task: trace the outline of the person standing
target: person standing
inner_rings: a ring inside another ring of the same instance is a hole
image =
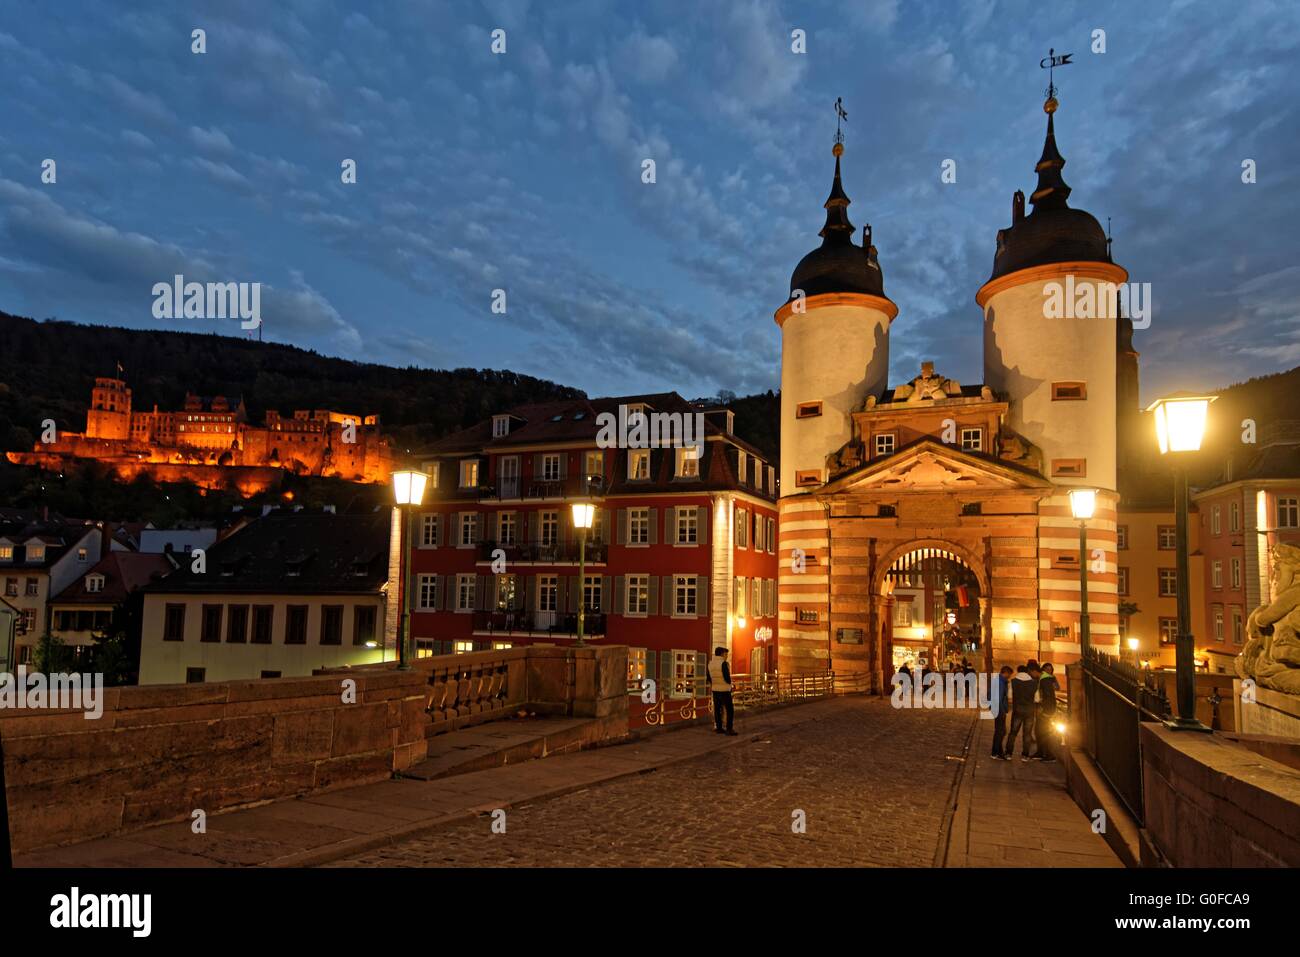
[[[994,734],[992,750],[992,758],[1000,760],[1010,760],[1003,748],[1004,738],[1007,731],[1007,713],[1009,709],[1009,687],[1012,671],[1009,666],[1003,666],[995,679],[995,692],[997,704],[997,712],[994,718]]]
[[[1054,666],[1050,663],[1043,663],[1041,670],[1041,675],[1038,685],[1038,701],[1036,734],[1037,744],[1037,758],[1045,762],[1052,762],[1056,760],[1052,752],[1052,746],[1057,699],[1056,694],[1060,686],[1054,675]]]
[[[1016,673],[1009,683],[1011,690],[1011,717],[1009,737],[1006,746],[1006,752],[1008,756],[1014,751],[1017,733],[1021,733],[1021,760],[1026,763],[1030,757],[1030,749],[1036,712],[1035,698],[1037,691],[1037,663],[1032,661],[1027,665],[1018,666]],[[1030,665],[1034,670],[1030,672]]]
[[[708,681],[712,689],[715,721],[715,732],[732,736],[738,734],[733,730],[734,716],[731,676],[727,660],[728,649],[723,646],[717,646],[714,650],[714,657],[708,662]],[[723,722],[723,712],[724,708],[726,712],[726,726],[724,731]]]

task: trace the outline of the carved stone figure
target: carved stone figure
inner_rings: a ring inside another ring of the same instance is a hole
[[[1254,679],[1259,686],[1300,696],[1300,547],[1279,543],[1272,550],[1272,576],[1274,600],[1269,604],[1260,606],[1250,613],[1247,624],[1247,642],[1234,664],[1239,677]]]

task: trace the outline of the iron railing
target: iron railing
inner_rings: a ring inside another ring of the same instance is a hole
[[[1139,823],[1143,822],[1142,760],[1139,728],[1142,721],[1161,721],[1170,715],[1170,704],[1163,688],[1152,673],[1115,657],[1089,648],[1082,659],[1084,682],[1085,713],[1084,746],[1104,777]]]
[[[498,548],[504,552],[507,562],[527,562],[543,564],[578,563],[580,556],[580,543],[576,541],[519,541],[503,542],[485,540],[479,542],[479,561],[490,561],[498,557],[493,554]],[[600,564],[606,561],[608,545],[599,541],[587,541],[585,548],[585,561],[589,564]]]
[[[545,613],[522,611],[481,611],[473,613],[473,629],[475,633],[487,633],[492,635],[533,634],[545,634],[553,636],[576,636],[577,626],[577,613]],[[586,611],[584,619],[584,636],[590,638],[602,637],[606,632],[606,615],[598,612]]]

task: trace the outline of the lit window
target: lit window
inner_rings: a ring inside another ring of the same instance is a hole
[[[627,575],[626,580],[625,613],[629,615],[643,616],[649,613],[649,577],[645,575]]]
[[[647,677],[647,649],[641,648],[628,648],[628,682],[638,684]]]
[[[699,460],[700,446],[691,445],[680,447],[676,450],[677,454],[677,478],[699,478]]]
[[[496,607],[498,611],[506,611],[515,607],[517,582],[515,575],[499,575],[496,579],[497,584],[496,593]]]
[[[479,473],[479,464],[477,460],[468,460],[460,462],[460,488],[476,488],[479,483],[478,479]]]
[[[629,450],[628,469],[629,480],[649,480],[650,455],[649,450]]]
[[[1159,620],[1159,630],[1160,640],[1162,644],[1175,644],[1177,640],[1177,618],[1171,618],[1161,617]]]
[[[459,654],[470,653],[474,651],[474,642],[471,640],[457,640],[453,642],[454,653]]]
[[[670,695],[675,698],[686,698],[693,697],[696,692],[696,653],[692,651],[674,651],[673,689]]]

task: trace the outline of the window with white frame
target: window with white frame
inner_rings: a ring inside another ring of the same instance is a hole
[[[736,524],[735,528],[736,540],[736,546],[739,548],[748,548],[749,522],[749,513],[747,509],[737,509],[736,514]]]
[[[769,493],[775,493],[776,489],[775,467],[770,465],[767,468],[767,489]]]
[[[1117,566],[1117,593],[1121,596],[1125,596],[1129,594],[1129,568],[1124,566]]]
[[[893,609],[893,625],[896,627],[912,627],[913,623],[913,602],[909,600],[902,600],[896,597]]]
[[[649,614],[649,575],[626,575],[625,615],[642,616]]]
[[[1176,526],[1158,526],[1157,541],[1158,550],[1172,550],[1176,548]]]
[[[1243,630],[1243,619],[1241,607],[1234,606],[1232,609],[1232,637],[1233,643],[1239,645],[1243,644],[1244,637]]]
[[[584,478],[597,478],[603,476],[604,466],[604,453],[600,451],[588,451],[584,453]]]
[[[435,547],[439,545],[438,537],[439,529],[439,515],[435,513],[429,513],[421,515],[421,546],[426,547]]]
[[[435,610],[438,605],[438,587],[439,577],[435,574],[420,574],[418,578],[418,610]]]
[[[1277,528],[1295,528],[1300,527],[1300,499],[1293,497],[1279,497],[1277,501]]]
[[[88,558],[88,550],[85,548],[79,548],[77,552],[77,558],[78,562],[83,563],[87,562]]]
[[[740,484],[745,484],[748,480],[747,476],[748,472],[748,456],[743,450],[738,453],[738,480]]]
[[[892,433],[882,433],[874,436],[874,448],[876,456],[892,454],[895,448],[896,436]]]
[[[1213,605],[1213,636],[1215,641],[1223,642],[1224,638],[1224,610],[1222,605]]]
[[[677,544],[695,544],[697,540],[697,508],[688,506],[676,508],[677,538]]]
[[[39,562],[44,560],[46,550],[44,544],[39,545],[28,545],[26,551],[26,557],[29,562]]]
[[[960,448],[964,451],[982,451],[982,444],[983,430],[980,428],[963,427],[960,432]]]
[[[105,579],[103,575],[97,574],[93,574],[86,577],[86,593],[95,593],[102,592]]]
[[[1223,587],[1223,561],[1215,559],[1212,564],[1212,587],[1218,589]]]
[[[673,650],[673,685],[671,697],[676,698],[688,698],[694,696],[696,688],[696,653],[692,651]]]
[[[1220,535],[1222,531],[1221,522],[1221,506],[1215,504],[1211,509],[1211,533],[1216,536]]]
[[[455,640],[453,646],[455,654],[459,654],[470,653],[474,651],[474,642],[471,640]]]
[[[753,538],[755,551],[762,551],[766,550],[766,529],[763,517],[756,514],[753,517]]]
[[[632,545],[644,545],[649,544],[650,512],[649,508],[631,508],[627,511],[628,520],[627,544]]]
[[[766,518],[767,530],[767,539],[766,541],[767,551],[774,554],[776,550],[777,535],[776,526],[776,519],[771,517]]]
[[[517,514],[513,512],[501,512],[498,516],[498,543],[505,545],[516,545]]]
[[[1177,586],[1176,569],[1160,568],[1158,571],[1158,593],[1160,597],[1176,597],[1177,591]]]
[[[697,583],[694,575],[676,575],[674,579],[674,617],[693,617],[697,615]]]
[[[461,612],[468,612],[474,610],[476,578],[475,574],[457,574],[457,592],[456,611]]]
[[[1231,558],[1231,587],[1234,589],[1241,589],[1241,572],[1242,566],[1240,558]]]
[[[746,576],[737,576],[735,579],[736,598],[735,600],[737,616],[743,617],[747,614],[748,600],[747,602],[748,593],[747,582],[748,580]]]
[[[459,545],[464,546],[471,546],[475,544],[476,538],[477,513],[460,513]]]
[[[1229,504],[1229,532],[1237,532],[1241,530],[1240,511],[1240,505],[1236,501]]]
[[[761,580],[757,578],[752,578],[749,584],[751,595],[750,607],[752,616],[756,618],[762,617],[763,613],[762,602],[762,590]]]
[[[502,437],[508,435],[509,431],[509,415],[499,415],[493,417],[493,437]]]
[[[680,478],[699,478],[699,459],[700,447],[696,445],[689,445],[676,448],[676,475]]]
[[[602,576],[597,575],[593,576],[585,576],[583,582],[583,607],[587,613],[599,612],[602,600]]]
[[[0,545],[0,562],[13,562],[14,548],[12,545]]]
[[[544,612],[556,612],[558,607],[558,577],[553,575],[539,576],[539,589],[538,593],[539,611]]]
[[[542,456],[542,481],[558,481],[560,477],[561,457],[559,453],[547,453]]]
[[[1118,525],[1116,530],[1117,542],[1117,550],[1126,550],[1128,547],[1128,525]]]
[[[542,511],[541,516],[541,544],[548,547],[553,546],[558,542],[559,516],[558,511]]]
[[[460,487],[465,489],[478,487],[479,482],[479,462],[476,460],[463,460],[460,464]]]
[[[643,481],[649,479],[650,455],[649,449],[634,449],[628,451],[628,478],[632,481]]]
[[[647,655],[647,649],[641,648],[629,648],[627,653],[628,667],[628,681],[639,687],[639,683],[646,678],[649,677],[646,672],[648,660]]]

